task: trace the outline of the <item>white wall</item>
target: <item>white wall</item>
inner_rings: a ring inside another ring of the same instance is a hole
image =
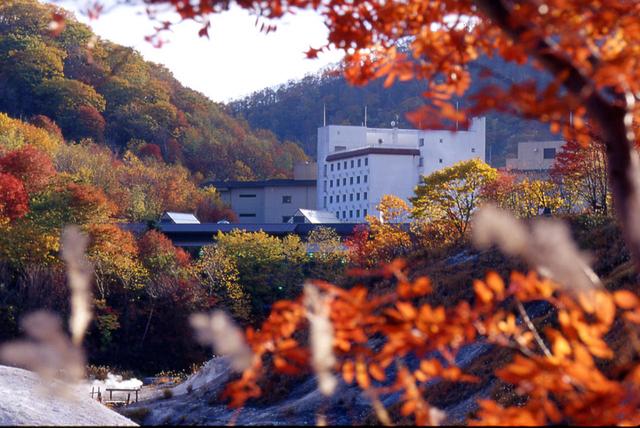
[[[418,167],[418,156],[398,155],[381,155],[375,154],[370,156],[370,166],[371,170],[370,177],[369,214],[379,217],[379,212],[375,208],[379,203],[382,197],[388,194],[397,196],[403,199],[411,206],[409,200],[414,194],[414,190],[419,178]]]

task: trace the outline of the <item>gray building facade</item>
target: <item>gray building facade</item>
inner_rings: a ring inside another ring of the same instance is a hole
[[[205,182],[204,185],[212,185],[217,189],[223,201],[228,204],[239,217],[239,223],[287,223],[300,208],[307,209],[316,209],[316,180],[282,179],[267,180],[246,182],[234,181],[217,181]]]

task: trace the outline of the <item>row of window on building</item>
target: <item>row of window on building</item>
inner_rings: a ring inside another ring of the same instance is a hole
[[[349,177],[349,184],[352,185],[357,184],[361,184],[361,176],[357,176],[355,177]],[[362,175],[362,182],[364,183],[368,183],[368,175],[364,175],[363,177]],[[346,186],[347,184],[347,179],[346,177],[342,179],[342,186]],[[339,178],[335,180],[335,185],[336,187],[340,187],[340,180]],[[329,181],[329,187],[332,188],[334,187],[334,180],[332,179],[330,180]],[[327,182],[325,179],[324,184],[324,190],[326,193],[327,189]]]
[[[355,196],[355,201],[360,201],[361,199],[361,192],[356,192],[358,193],[353,193],[349,194],[349,202],[353,202]],[[367,200],[368,199],[368,195],[367,191],[362,193],[362,198],[363,200]],[[334,202],[334,196],[332,195],[330,196],[329,197],[329,204],[333,204]],[[347,202],[347,195],[343,193],[342,198],[342,202]],[[340,202],[340,195],[336,195],[335,198],[335,202],[338,203]],[[327,196],[324,196],[324,205],[326,208],[327,204]]]
[[[327,169],[329,166],[332,173],[334,170],[340,171],[342,164],[342,169],[347,170],[349,163],[349,161],[345,161],[341,162],[340,161],[324,165],[324,177],[328,176],[327,175]],[[360,158],[356,160],[354,159],[350,160],[350,167],[353,168],[358,167],[362,167],[364,161],[364,166],[368,166],[368,158]]]
[[[283,195],[282,198],[282,204],[291,204],[292,202],[292,196],[288,195]],[[255,198],[258,196],[255,194],[241,194],[240,193],[239,198]]]
[[[336,211],[336,218],[345,220],[348,218],[353,220],[354,216],[354,210],[349,210],[348,212],[349,216],[347,217],[347,211],[343,209],[342,213],[342,217],[340,216],[341,212],[340,211]],[[356,209],[355,212],[355,218],[361,218],[360,217],[360,209]],[[363,217],[367,217],[367,209],[363,209],[362,212]]]

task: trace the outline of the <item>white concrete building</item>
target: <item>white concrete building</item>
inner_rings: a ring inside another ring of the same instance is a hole
[[[367,214],[378,216],[375,207],[383,195],[392,194],[407,200],[412,196],[421,175],[426,175],[460,161],[474,158],[485,159],[485,118],[475,118],[468,130],[454,132],[442,130],[390,129],[330,125],[318,128],[318,149],[317,208],[332,212],[343,222],[362,222]]]

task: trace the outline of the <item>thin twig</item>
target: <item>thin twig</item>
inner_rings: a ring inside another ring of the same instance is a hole
[[[385,426],[394,426],[386,409],[382,403],[379,399],[377,393],[372,389],[367,389],[365,392],[367,396],[372,402],[372,406],[380,422]]]
[[[552,354],[542,339],[538,332],[536,328],[529,317],[524,307],[520,301],[516,299],[516,304],[519,311],[528,328],[532,332],[537,343],[547,357],[551,358],[553,356]]]

